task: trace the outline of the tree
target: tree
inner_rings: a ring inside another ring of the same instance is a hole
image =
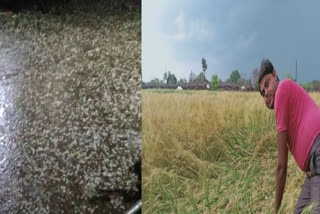
[[[196,79],[196,75],[191,71],[189,77],[189,83],[194,83]]]
[[[312,85],[313,84],[309,83],[303,82],[305,83],[302,83],[299,85],[305,89],[307,89],[311,90],[312,89]]]
[[[230,82],[236,83],[239,78],[240,80],[240,75],[238,71],[239,70],[236,70],[232,71],[232,72],[230,76],[229,81]]]
[[[258,68],[254,68],[256,69],[253,69],[252,74],[252,80],[253,86],[255,90],[259,90],[259,73]]]
[[[187,83],[187,80],[184,78],[180,78],[180,81],[179,79],[178,84],[182,84]]]
[[[155,85],[159,85],[160,81],[158,78],[154,78],[154,79],[150,81],[150,83]]]
[[[290,74],[289,70],[286,74],[286,78],[289,79],[294,80],[292,81],[296,81]]]
[[[163,78],[165,80],[166,84],[170,85],[175,84],[177,83],[177,79],[174,74],[171,74],[171,71],[167,71],[169,72],[165,72]]]
[[[143,85],[147,85],[152,87],[156,87],[156,88],[160,86],[160,82],[159,78],[155,78],[153,79]]]
[[[167,84],[169,85],[173,85],[177,83],[177,79],[174,74],[171,74],[169,70],[168,75]]]
[[[168,79],[168,72],[165,72],[163,77],[163,81],[164,79],[166,83]]]
[[[218,76],[217,75],[213,75],[212,78],[212,90],[216,90],[218,87]]]
[[[200,83],[204,82],[206,80],[204,72],[201,72],[198,76],[195,81],[197,84]]]
[[[207,68],[207,64],[205,58],[202,58],[202,67],[204,74],[206,72]]]
[[[316,80],[313,80],[311,83],[313,91],[314,90],[318,90],[316,91],[320,90],[320,81]]]

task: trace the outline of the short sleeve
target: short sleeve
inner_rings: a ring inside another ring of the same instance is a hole
[[[275,114],[277,129],[278,132],[280,132],[284,131],[288,129],[288,122],[289,116],[288,118],[289,112],[289,99],[286,86],[288,85],[286,84],[280,84],[277,90],[275,98]]]

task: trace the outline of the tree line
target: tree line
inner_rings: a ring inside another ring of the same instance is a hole
[[[208,66],[207,62],[205,58],[202,58],[201,61],[202,71],[198,74],[195,73],[191,71],[188,79],[184,78],[182,78],[178,79],[175,74],[171,71],[167,71],[163,74],[163,78],[162,79],[156,78],[153,79],[148,82],[143,82],[142,84],[143,88],[166,88],[164,87],[172,88],[175,86],[181,85],[186,86],[187,84],[196,86],[199,85],[203,85],[207,88],[208,84],[210,89],[215,90],[219,87],[218,86],[224,83],[218,76],[217,74],[212,75],[209,82],[206,76],[207,76],[206,73]],[[243,85],[251,85],[251,80],[243,77],[242,78],[238,70],[233,70],[230,76],[225,82],[226,83],[233,83]]]
[[[208,66],[205,58],[201,58],[202,71],[198,74],[191,71],[188,80],[186,78],[182,78],[178,79],[172,71],[166,71],[163,75],[163,79],[155,78],[147,82],[142,82],[142,88],[173,88],[179,85],[181,86],[192,85],[195,87],[198,85],[203,85],[208,89],[207,84],[211,90],[216,90],[219,86],[231,84],[242,86],[249,87],[253,90],[259,90],[259,81],[258,83],[259,75],[259,71],[257,67],[253,69],[249,78],[244,74],[241,75],[238,70],[233,70],[231,73],[229,78],[224,82],[219,78],[217,74],[212,75],[209,82],[206,77],[206,73]],[[306,82],[299,84],[307,90],[316,90],[320,91],[320,81],[316,80],[311,82],[306,83]],[[286,74],[286,78],[296,81],[291,75],[289,71]]]

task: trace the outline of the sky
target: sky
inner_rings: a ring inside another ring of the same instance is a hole
[[[320,6],[320,1],[276,0],[265,1],[247,0],[239,1],[213,0],[142,0],[142,80],[146,82],[156,78],[163,79],[163,75],[167,70],[174,74],[178,79],[183,78],[188,79],[191,71],[197,75],[202,71],[201,59],[205,58],[208,66],[205,77],[210,81],[212,76],[216,74],[224,81],[228,78],[233,70],[238,70],[242,77],[248,79],[252,77],[252,70],[256,68],[260,69],[261,62],[263,58],[271,60],[280,80],[286,78],[286,73],[290,72],[291,76],[296,77],[296,63],[297,61],[298,83],[320,80],[320,14],[318,10]]]

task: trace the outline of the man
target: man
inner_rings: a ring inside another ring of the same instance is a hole
[[[296,206],[295,213],[301,213],[305,206],[313,202],[317,204],[320,202],[320,113],[320,109],[304,89],[292,80],[287,79],[280,82],[272,63],[268,60],[263,60],[261,64],[259,79],[260,92],[267,107],[275,110],[275,114],[277,129],[277,137],[278,141],[277,146],[276,184],[275,203],[275,214],[279,210],[284,190],[286,180],[288,156],[288,149],[291,152],[297,164],[302,171],[306,172],[306,178],[299,198]],[[320,205],[316,205],[315,213],[320,213]]]

